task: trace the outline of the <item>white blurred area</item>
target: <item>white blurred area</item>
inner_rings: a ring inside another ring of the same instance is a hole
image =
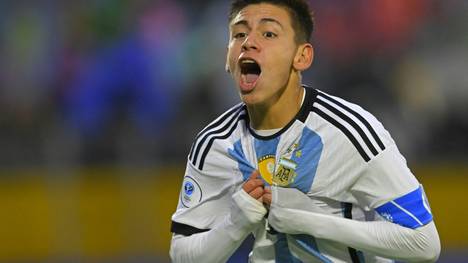
[[[79,1],[67,2],[51,1],[2,1],[0,8],[1,55],[0,68],[0,143],[0,165],[7,166],[58,164],[83,165],[99,163],[121,163],[150,166],[162,161],[174,163],[182,162],[195,133],[215,116],[239,100],[229,75],[224,72],[224,60],[228,35],[226,23],[228,3],[223,1],[205,1],[190,4],[185,1]],[[466,72],[468,65],[468,7],[465,1],[390,0],[372,1],[357,0],[350,2],[317,0],[310,2],[316,13],[316,28],[312,41],[316,50],[314,66],[305,73],[304,82],[317,88],[346,98],[363,106],[379,117],[396,139],[399,146],[411,162],[427,162],[453,160],[466,161],[468,121],[468,80]]]
[[[27,1],[2,0],[0,4],[0,189],[17,189],[17,192],[0,192],[3,202],[15,207],[14,197],[25,191],[41,189],[46,197],[44,203],[59,222],[48,234],[57,243],[54,249],[32,247],[30,260],[10,256],[24,254],[21,249],[12,254],[0,249],[0,262],[13,262],[60,262],[52,252],[65,253],[63,262],[88,262],[82,254],[105,258],[91,262],[167,262],[167,254],[163,254],[168,245],[168,226],[159,226],[148,232],[144,227],[152,227],[151,219],[160,218],[160,224],[168,224],[169,216],[177,201],[177,192],[187,153],[195,135],[216,116],[239,101],[233,82],[223,68],[228,37],[227,26],[228,1],[136,0],[65,1],[51,0]],[[376,115],[390,132],[410,164],[425,169],[436,163],[466,175],[468,159],[468,1],[450,0],[386,0],[372,1],[310,0],[311,6],[315,10],[316,26],[312,39],[315,50],[315,63],[304,75],[304,83],[321,90],[357,103]],[[82,246],[93,245],[82,238],[81,226],[95,222],[92,216],[85,220],[76,214],[80,204],[93,210],[93,199],[83,201],[82,196],[88,194],[87,187],[103,187],[106,198],[100,205],[105,206],[118,202],[118,213],[108,219],[124,220],[118,228],[129,243],[87,250]],[[121,248],[135,246],[145,249],[128,249],[138,256],[116,260],[113,253]],[[28,188],[25,178],[47,182]],[[166,182],[174,191],[166,193],[160,182]],[[461,244],[462,257],[468,255],[464,250],[468,235]],[[14,213],[2,211],[14,221]],[[155,253],[149,253],[152,244],[157,248]],[[150,185],[159,190],[155,197]],[[62,228],[67,229],[66,234],[57,234]],[[0,245],[9,243],[0,237]],[[436,180],[445,181],[443,173]],[[51,205],[49,200],[62,200]],[[48,221],[39,215],[38,219]]]

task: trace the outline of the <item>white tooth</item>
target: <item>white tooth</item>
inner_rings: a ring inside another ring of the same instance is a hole
[[[243,60],[242,63],[257,63],[253,60],[247,59],[245,60]]]

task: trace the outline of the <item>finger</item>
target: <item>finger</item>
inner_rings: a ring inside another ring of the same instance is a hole
[[[253,190],[254,191],[249,192],[249,195],[255,199],[258,199],[263,196],[264,192],[264,189],[262,187],[258,187]]]
[[[259,179],[250,179],[244,183],[243,188],[247,193],[251,192],[253,190],[258,187],[262,187],[263,189],[264,184],[263,180]]]
[[[270,193],[267,193],[266,189],[267,190],[266,188],[264,191],[263,197],[262,200],[263,198],[263,203],[267,206],[269,207],[271,205],[272,199],[271,190]]]

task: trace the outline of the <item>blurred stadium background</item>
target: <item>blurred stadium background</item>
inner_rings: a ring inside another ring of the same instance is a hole
[[[0,262],[168,262],[170,214],[175,210],[187,152],[196,133],[217,115],[238,101],[234,85],[223,69],[227,38],[227,21],[228,1],[119,0],[71,1],[45,0],[0,0]],[[468,262],[468,215],[466,191],[468,180],[468,2],[455,0],[386,0],[370,1],[310,0],[316,14],[316,31],[313,38],[317,56],[312,69],[305,74],[304,82],[360,104],[376,115],[391,132],[419,180],[423,183],[430,200],[443,245],[441,262]]]

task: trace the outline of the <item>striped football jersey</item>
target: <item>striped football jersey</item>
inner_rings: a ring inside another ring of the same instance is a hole
[[[417,228],[432,221],[432,215],[422,187],[409,169],[391,136],[373,115],[356,105],[313,88],[305,87],[305,97],[299,112],[292,121],[273,135],[261,136],[251,129],[246,107],[242,102],[226,111],[202,130],[196,137],[189,153],[178,206],[172,218],[172,232],[186,236],[206,231],[219,224],[230,210],[233,195],[254,170],[259,170],[265,184],[296,188],[309,196],[311,201],[329,215],[363,221],[388,221],[410,228]],[[287,235],[270,230],[266,218],[264,224],[254,231],[255,241],[250,257],[250,262],[391,262],[391,260],[382,258],[365,251],[359,251],[341,244],[305,235]]]

